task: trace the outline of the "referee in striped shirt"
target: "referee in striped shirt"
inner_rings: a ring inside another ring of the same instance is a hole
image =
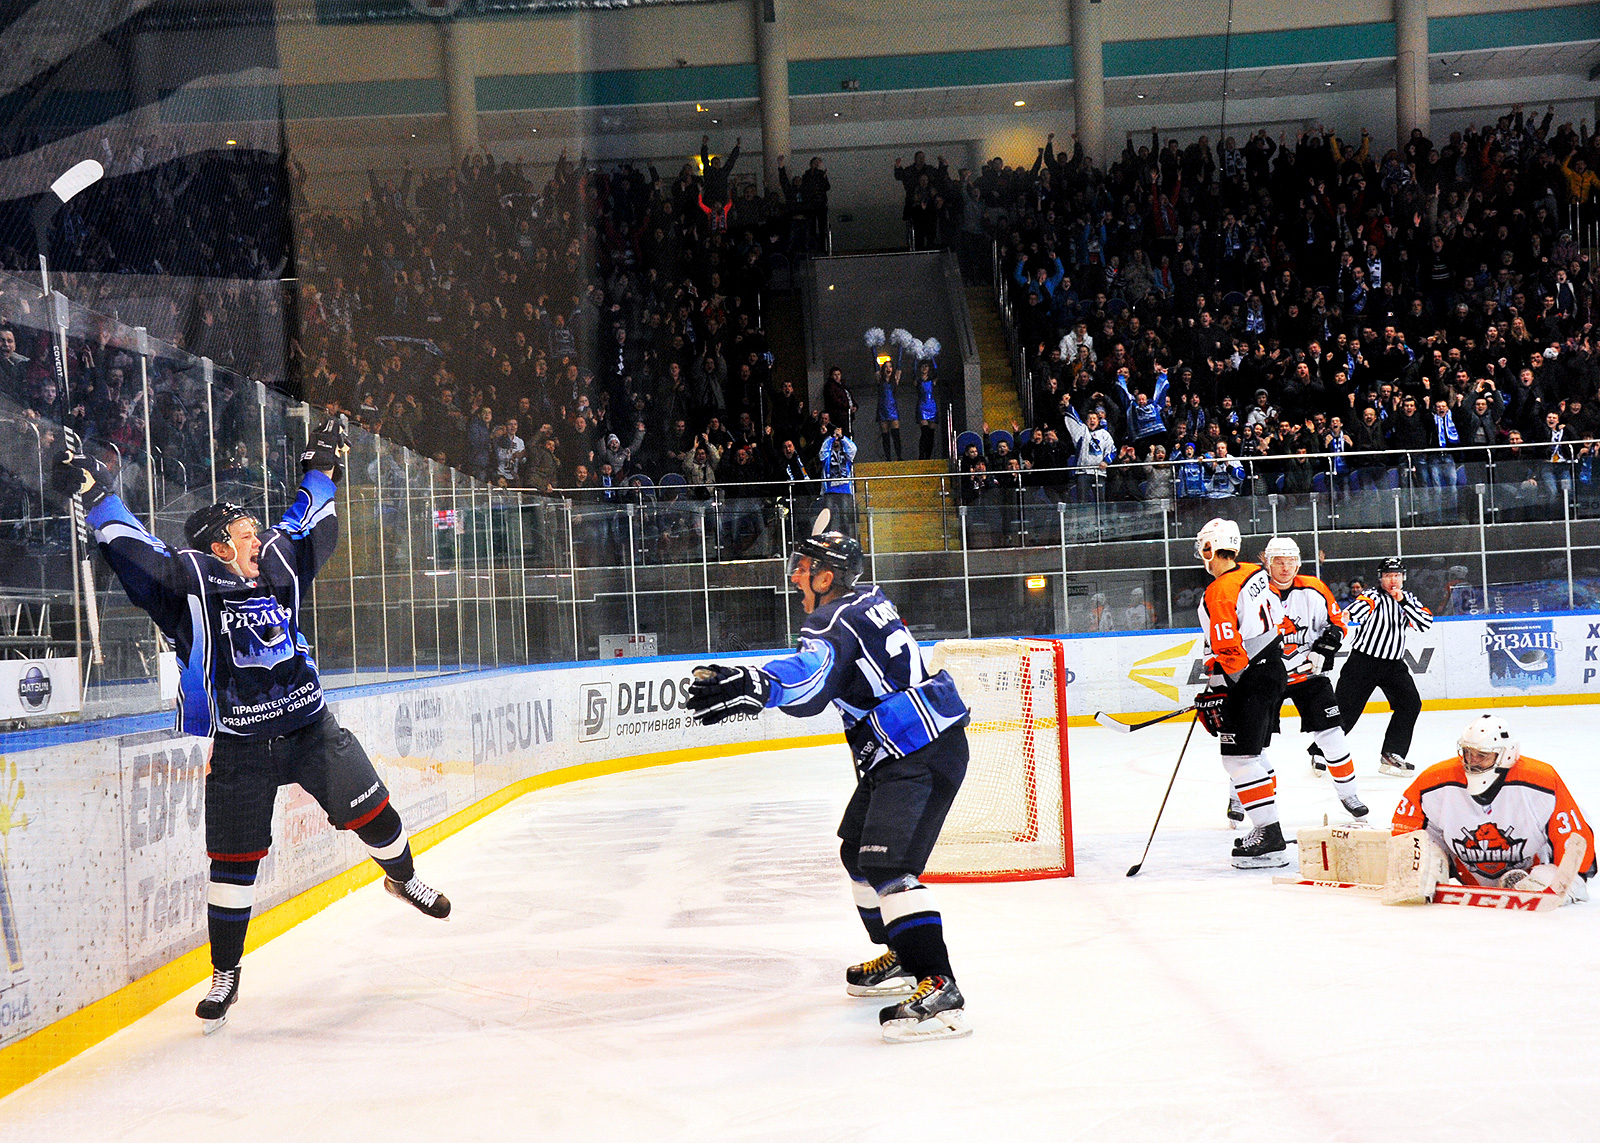
[[[1421,706],[1420,696],[1404,657],[1408,630],[1422,632],[1431,627],[1433,615],[1413,594],[1404,590],[1405,570],[1399,557],[1387,557],[1380,563],[1378,588],[1366,590],[1346,610],[1346,619],[1352,627],[1359,626],[1350,656],[1342,669],[1336,689],[1343,730],[1347,735],[1358,721],[1373,690],[1380,690],[1393,709],[1384,737],[1379,769],[1382,773],[1405,776],[1416,770],[1406,759]]]

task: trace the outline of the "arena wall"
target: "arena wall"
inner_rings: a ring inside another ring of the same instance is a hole
[[[203,785],[210,743],[172,733],[167,714],[0,736],[0,918],[5,959],[0,966],[0,1095],[22,1085],[206,977]],[[695,658],[681,657],[499,671],[333,692],[335,714],[364,742],[421,850],[530,790],[607,773],[767,748],[840,742],[836,715],[796,720],[773,711],[691,731],[681,705]],[[1427,707],[1439,708],[1600,702],[1600,614],[1557,614],[1442,619],[1413,643],[1408,659]],[[1170,711],[1188,703],[1204,682],[1198,631],[1066,637],[1067,696],[1073,725],[1087,725],[1096,709],[1128,714]],[[294,786],[281,789],[274,819],[275,847],[260,871],[252,948],[379,875],[355,837],[333,830],[318,806]],[[762,660],[770,652],[726,658]]]

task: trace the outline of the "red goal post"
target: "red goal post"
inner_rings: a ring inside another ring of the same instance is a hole
[[[1064,648],[1060,640],[1027,638],[943,641],[935,646],[929,658],[929,671],[949,670],[973,716],[967,730],[971,756],[964,784],[952,806],[922,879],[929,882],[1017,881],[1071,876],[1074,870],[1071,825]]]

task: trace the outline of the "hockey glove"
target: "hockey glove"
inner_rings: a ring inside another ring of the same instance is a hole
[[[752,667],[732,667],[714,664],[695,668],[685,707],[700,725],[713,725],[737,714],[757,714],[764,708],[772,690],[773,678],[765,671]]]
[[[1323,658],[1322,672],[1331,671],[1335,657],[1342,644],[1342,635],[1337,627],[1329,626],[1324,629],[1310,647],[1310,652]]]
[[[1222,712],[1228,692],[1218,689],[1208,689],[1200,694],[1195,701],[1196,718],[1210,735],[1215,736],[1219,734],[1222,724]]]
[[[318,429],[311,442],[300,458],[303,473],[315,469],[332,472],[332,479],[337,483],[344,474],[344,458],[349,452],[348,420],[343,414],[337,417],[327,419]]]
[[[50,480],[52,489],[65,499],[80,495],[85,510],[91,509],[100,503],[108,493],[107,486],[96,477],[107,474],[104,466],[89,457],[75,457],[63,451],[57,458],[51,469]]]

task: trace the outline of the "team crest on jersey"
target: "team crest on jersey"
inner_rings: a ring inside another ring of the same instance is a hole
[[[295,650],[290,631],[291,616],[289,610],[272,597],[259,597],[241,601],[223,601],[223,609],[220,616],[222,631],[229,643],[235,666],[270,669],[294,656]]]
[[[1477,872],[1491,878],[1498,877],[1508,869],[1523,863],[1527,840],[1518,838],[1492,821],[1483,823],[1472,830],[1463,829],[1452,845],[1458,857]]]

